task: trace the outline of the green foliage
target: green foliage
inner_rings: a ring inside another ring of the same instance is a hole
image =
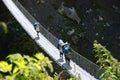
[[[94,41],[93,47],[94,46],[95,57],[98,58],[97,63],[99,63],[101,67],[103,67],[105,70],[100,77],[100,80],[120,80],[120,63],[114,58],[113,57],[111,54],[112,53],[105,48],[105,47],[98,43],[96,42],[98,41]]]
[[[8,31],[7,25],[3,22],[0,22],[0,25],[3,29],[4,33],[7,33]]]
[[[51,61],[41,53],[37,53],[33,56],[35,57],[32,57],[25,55],[22,56],[21,54],[17,53],[16,54],[12,54],[8,56],[7,57],[8,60],[6,61],[0,61],[0,71],[3,73],[7,73],[7,75],[2,74],[0,77],[3,79],[1,80],[51,80],[55,79],[49,76],[47,71],[46,68],[47,66],[52,72],[53,70],[52,61]]]
[[[75,78],[72,74],[68,80],[81,80],[81,78],[79,74],[77,78]],[[76,74],[76,76],[77,76],[77,75]]]
[[[50,67],[49,68],[52,73],[53,69],[51,62],[52,63],[47,57],[43,56],[43,54],[39,54],[39,53],[34,55],[34,57],[31,57],[27,55],[22,55],[18,53],[14,54],[9,54],[11,55],[5,54],[1,54],[1,58],[0,59],[4,59],[4,56],[9,55],[5,58],[9,59],[6,61],[0,61],[0,80],[54,80],[58,80],[58,74],[56,73],[53,78],[49,76],[46,70],[46,67]],[[28,36],[18,23],[15,23],[8,25],[8,28],[5,23],[1,23],[0,32],[0,38],[2,35],[2,39],[0,39],[1,44],[0,45],[0,52],[3,53],[13,53],[18,52],[28,54],[32,54],[39,51],[40,50],[33,40]],[[4,25],[6,27],[3,27]],[[5,49],[4,51],[2,50]],[[9,29],[9,33],[8,31]],[[4,31],[5,30],[7,31]],[[9,50],[6,50],[7,49]]]
[[[7,58],[6,56],[7,61],[0,61],[0,80],[58,80],[59,78],[57,73],[54,74],[54,77],[49,76],[48,71],[47,73],[46,67],[48,67],[52,73],[53,71],[52,61],[50,61],[48,57],[46,57],[41,53],[36,53],[33,57],[27,56],[29,55],[24,55],[22,56],[21,54],[17,53],[15,54],[8,55]],[[74,80],[74,77],[72,77],[68,80]]]
[[[0,61],[0,71],[5,72],[10,72],[12,69],[12,64],[10,64],[4,61]]]

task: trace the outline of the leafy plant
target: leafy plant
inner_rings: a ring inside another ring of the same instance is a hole
[[[113,57],[111,54],[111,52],[109,51],[103,46],[96,41],[94,41],[93,48],[94,46],[95,57],[98,58],[97,63],[99,63],[101,67],[103,67],[105,70],[100,77],[100,80],[120,80],[120,63],[114,58]]]
[[[17,53],[16,54],[12,54],[7,56],[8,61],[0,61],[0,71],[5,74],[5,73],[8,75],[2,75],[2,79],[3,78],[2,80],[6,80],[6,79],[11,80],[53,80],[53,78],[49,76],[47,72],[46,67],[50,67],[48,68],[52,71],[50,72],[53,72],[53,67],[51,63],[53,62],[51,61],[41,53],[37,53],[33,56],[35,57],[31,57],[27,55],[23,55],[23,57],[21,54]]]
[[[22,55],[18,53],[14,54],[11,54],[6,57],[7,61],[0,61],[0,80],[58,80],[59,78],[58,74],[56,73],[55,72],[54,77],[49,76],[49,75],[46,69],[48,67],[52,73],[53,71],[53,67],[51,63],[53,62],[51,61],[50,61],[48,57],[46,57],[41,53],[37,53],[32,57],[31,57],[27,55]],[[72,77],[68,80],[74,80],[74,77]]]

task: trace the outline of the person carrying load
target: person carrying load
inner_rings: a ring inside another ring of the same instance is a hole
[[[38,38],[39,38],[40,28],[40,23],[36,21],[34,24],[34,27],[37,33]]]
[[[63,52],[62,48],[64,44],[63,40],[59,39],[57,43],[57,48],[59,49],[60,53],[60,58],[63,59]]]
[[[69,65],[70,65],[71,53],[72,55],[70,44],[69,44],[66,42],[63,46],[63,48],[62,49],[65,56],[66,63]]]

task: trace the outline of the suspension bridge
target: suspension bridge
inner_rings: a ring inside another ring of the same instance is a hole
[[[61,60],[60,61],[59,51],[55,46],[58,39],[49,32],[41,25],[40,24],[41,28],[40,39],[38,39],[36,34],[37,34],[34,28],[33,24],[36,20],[37,21],[19,2],[18,0],[2,0],[3,2],[10,12],[12,14],[22,27],[29,35],[43,50],[56,62],[62,67],[66,68],[69,73],[76,77],[78,77],[80,74],[81,80],[98,80],[98,78],[103,71],[100,67],[90,61],[73,50],[72,49],[73,54],[72,55],[72,59],[70,63],[70,66],[67,65],[65,61],[65,59]]]

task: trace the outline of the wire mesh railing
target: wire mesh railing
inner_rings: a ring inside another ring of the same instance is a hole
[[[104,70],[102,69],[104,68],[101,68],[97,65],[89,60],[78,53],[73,50],[72,51],[73,55],[72,53],[72,58],[71,59],[78,65],[88,72],[96,78],[100,78],[99,77]],[[18,0],[13,0],[16,5],[22,12],[33,25],[35,21],[37,21],[26,9],[22,6]],[[58,40],[58,39],[47,30],[41,25],[41,34],[45,36],[55,47],[56,45],[56,44]]]

